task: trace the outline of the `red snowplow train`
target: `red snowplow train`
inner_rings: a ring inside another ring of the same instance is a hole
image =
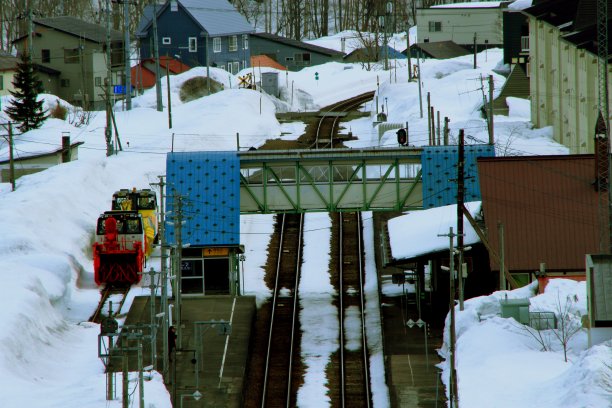
[[[157,237],[157,202],[155,193],[148,189],[134,190],[122,189],[113,194],[112,209],[101,214],[97,221],[95,240],[93,246],[94,278],[97,285],[129,286],[140,282],[145,265],[146,260],[153,250],[153,244]]]
[[[98,218],[96,230],[96,240],[93,246],[93,252],[95,281],[97,285],[105,284],[110,285],[131,285],[139,282],[144,268],[145,256],[145,241],[141,215],[136,211],[107,211]]]

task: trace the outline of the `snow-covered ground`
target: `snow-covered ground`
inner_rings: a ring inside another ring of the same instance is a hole
[[[154,89],[134,99],[134,110],[124,111],[116,105],[116,121],[124,151],[106,158],[104,112],[93,112],[88,123],[77,128],[69,121],[50,119],[39,129],[15,137],[16,157],[58,149],[63,132],[69,132],[72,142],[82,141],[77,160],[17,180],[17,190],[11,193],[9,184],[0,184],[0,263],[2,307],[0,311],[0,383],[2,407],[121,407],[121,399],[105,401],[105,375],[96,351],[99,326],[85,322],[100,298],[92,278],[93,270],[90,248],[97,215],[109,208],[112,193],[120,188],[147,187],[165,173],[165,157],[173,145],[175,151],[236,150],[236,132],[242,146],[259,146],[268,138],[296,138],[304,127],[302,123],[280,124],[275,117],[275,111],[311,110],[362,92],[376,90],[380,110],[383,104],[391,122],[410,123],[410,144],[421,145],[427,141],[427,119],[420,116],[417,82],[408,83],[406,61],[395,61],[396,71],[365,70],[358,64],[332,63],[278,75],[283,101],[252,90],[236,89],[237,78],[214,68],[210,74],[225,85],[225,91],[182,104],[178,94],[180,83],[203,72],[198,68],[170,79],[173,128],[168,130],[167,110],[156,112]],[[468,300],[464,311],[457,313],[457,365],[461,408],[501,407],[610,408],[612,381],[612,342],[587,349],[585,331],[580,331],[570,340],[567,363],[559,344],[551,340],[547,351],[516,322],[495,316],[504,293],[498,292],[486,297]],[[324,215],[307,216],[305,244],[305,275],[301,283],[303,320],[317,319],[317,333],[304,332],[302,346],[307,378],[298,398],[301,407],[329,407],[322,367],[337,346],[334,337],[338,327],[330,301],[333,293],[321,254],[328,253],[329,219]],[[481,79],[493,74],[497,93],[505,79],[492,71],[502,59],[502,50],[494,49],[478,55],[478,69],[472,69],[472,56],[443,61],[425,60],[421,62],[423,96],[430,94],[433,107],[450,118],[452,141],[463,127],[470,142],[489,139],[485,123],[477,110],[482,102]],[[496,154],[566,154],[568,149],[551,141],[551,129],[533,129],[528,117],[528,101],[511,99],[509,117],[495,117]],[[270,294],[262,281],[266,245],[272,231],[272,216],[241,216],[241,243],[246,246],[245,289],[262,301]],[[573,299],[571,315],[586,314],[586,291],[584,283],[557,281],[548,285],[546,294],[535,296],[532,286],[507,293],[509,298],[530,296],[533,307],[554,311],[557,299]],[[380,140],[372,124],[377,108],[374,101],[363,108],[373,114],[346,124],[359,139],[350,146],[395,146],[395,131],[386,132]],[[377,321],[369,315],[376,407],[389,407]],[[170,408],[170,398],[158,374],[145,383],[146,407]],[[368,280],[368,308],[377,308],[376,285]],[[366,247],[370,279],[375,272],[371,241]],[[418,219],[437,223],[441,215],[424,210]],[[8,159],[8,146],[5,140],[0,141],[0,159]],[[147,288],[133,288],[131,296],[147,294]],[[167,101],[166,78],[162,78],[163,102]],[[420,235],[420,240],[437,240],[437,236]],[[443,363],[444,381],[448,381],[448,365]],[[46,95],[47,103],[56,104],[57,97]],[[447,341],[439,353],[447,357]],[[2,98],[2,107],[9,105],[9,98]],[[372,225],[366,223],[366,231],[372,234]],[[138,395],[133,381],[129,389]],[[8,119],[0,112],[1,123]]]

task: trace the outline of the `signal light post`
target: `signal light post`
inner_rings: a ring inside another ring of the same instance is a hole
[[[398,144],[402,146],[406,146],[408,143],[408,139],[407,130],[403,128],[401,128],[396,132],[397,136],[397,140]]]

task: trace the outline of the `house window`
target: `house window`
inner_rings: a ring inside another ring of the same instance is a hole
[[[220,37],[216,37],[214,38],[213,39],[213,52],[217,53],[221,52],[221,39]]]
[[[249,48],[249,39],[248,35],[243,35],[243,49],[246,50]]]
[[[188,48],[189,52],[197,52],[197,38],[195,37],[189,37],[188,42]]]
[[[240,62],[238,61],[234,61],[236,62],[232,62],[232,74],[234,74],[234,75],[238,73],[240,69]]]
[[[171,37],[163,37],[162,40],[162,44],[166,45],[170,45],[171,43]]]
[[[70,79],[61,79],[60,84],[61,82],[61,87],[70,87]]]
[[[429,32],[438,32],[442,31],[442,23],[440,22],[429,21]]]
[[[41,62],[44,63],[50,63],[50,50],[48,49],[42,49],[41,52]]]
[[[237,36],[234,35],[229,37],[229,51],[232,52],[237,51]]]
[[[64,49],[64,63],[67,64],[75,64],[79,63],[79,51],[76,47],[75,49]]]
[[[294,54],[294,60],[297,66],[298,65],[310,65],[310,54],[308,53],[296,53],[298,54]]]
[[[94,78],[95,87],[96,86],[102,86],[102,84],[101,77],[98,76]]]
[[[522,36],[521,39],[521,51],[524,52],[528,52],[529,50],[529,36]]]
[[[531,66],[529,62],[527,62],[526,65],[526,75],[528,78],[532,75],[530,73],[531,69]]]

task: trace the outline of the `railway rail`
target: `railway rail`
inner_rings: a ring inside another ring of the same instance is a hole
[[[130,286],[120,286],[106,285],[101,291],[101,298],[95,311],[89,319],[90,322],[101,323],[102,319],[109,316],[110,313],[113,317],[119,315],[121,311],[130,289]]]
[[[364,271],[363,263],[361,213],[337,213],[332,216],[334,225],[333,229],[336,235],[334,252],[337,263],[332,273],[332,281],[339,292],[337,304],[339,317],[340,345],[338,355],[332,359],[332,368],[328,374],[337,381],[330,381],[331,388],[332,406],[337,407],[371,407],[371,388],[365,318]],[[359,326],[358,332],[354,329]]]
[[[295,406],[296,385],[293,381],[295,376],[294,369],[294,362],[300,359],[299,353],[295,353],[297,344],[296,339],[299,328],[298,314],[299,310],[298,299],[298,287],[300,276],[303,224],[304,214],[282,214],[280,222],[280,243],[277,254],[275,280],[272,303],[272,309],[268,334],[268,340],[265,364],[265,370],[261,402],[261,407],[288,407]]]
[[[374,92],[368,92],[339,102],[329,106],[326,110],[322,111],[322,115],[318,121],[317,125],[315,138],[310,147],[315,149],[324,148],[330,148],[334,147],[334,142],[341,143],[337,138],[340,119],[345,116],[347,111],[355,110],[373,97]]]
[[[268,251],[265,282],[274,295],[271,300],[259,308],[251,348],[248,378],[248,385],[244,393],[244,408],[283,407],[296,407],[297,392],[303,381],[303,363],[299,352],[300,332],[298,313],[299,308],[298,304],[299,298],[298,288],[301,259],[303,215],[295,214],[278,214],[275,229]],[[371,92],[335,104],[324,109],[316,122],[308,125],[305,134],[300,137],[298,141],[270,141],[259,150],[303,148],[340,147],[343,141],[337,135],[340,120],[345,117],[346,113],[362,105],[374,96]],[[367,363],[356,364],[352,361],[354,352],[348,351],[346,362],[346,390],[344,399],[346,406],[369,406],[370,397],[360,386],[357,392],[353,383],[370,383],[360,374],[353,374],[367,369]],[[361,289],[361,284],[346,284]],[[367,405],[356,401],[360,399],[368,401]],[[353,254],[353,258],[361,260],[360,256]],[[361,336],[365,342],[365,334]],[[353,219],[358,216],[353,213]],[[362,350],[367,350],[364,344]]]

